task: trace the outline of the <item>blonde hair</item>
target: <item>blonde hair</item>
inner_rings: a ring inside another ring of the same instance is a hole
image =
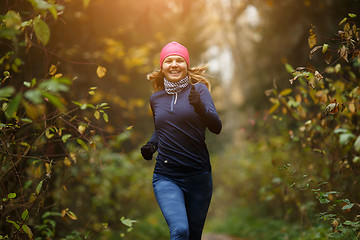
[[[201,83],[205,84],[209,90],[210,91],[211,90],[211,86],[210,82],[206,79],[207,75],[205,72],[208,68],[208,66],[204,64],[201,65],[189,68],[188,69],[189,82],[194,85],[194,84]],[[151,81],[155,92],[159,91],[164,89],[164,75],[161,69],[148,74],[147,77],[148,80]]]

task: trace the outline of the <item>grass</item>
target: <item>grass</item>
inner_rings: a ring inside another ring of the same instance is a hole
[[[316,223],[318,224],[307,227],[303,227],[296,223],[291,223],[281,219],[272,218],[268,216],[262,216],[259,213],[252,211],[248,208],[239,208],[237,209],[232,209],[224,219],[214,218],[208,219],[207,228],[210,232],[224,233],[246,239],[252,240],[256,240],[260,239],[265,240],[310,240],[343,239],[341,238],[335,238],[328,236],[331,232],[331,226],[323,223]]]

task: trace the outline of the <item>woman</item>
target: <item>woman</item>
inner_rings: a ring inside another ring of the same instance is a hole
[[[151,160],[154,153],[158,151],[157,159],[154,170],[153,185],[155,195],[164,217],[169,227],[171,240],[200,240],[212,194],[212,179],[209,155],[205,141],[205,128],[216,134],[220,133],[222,126],[209,91],[210,85],[204,76],[206,66],[189,68],[189,51],[182,45],[176,42],[171,42],[162,49],[160,56],[160,69],[148,75],[148,79],[152,82],[155,91],[150,98],[150,103],[154,118],[155,130],[151,139],[147,144],[141,147],[142,156],[147,160]]]

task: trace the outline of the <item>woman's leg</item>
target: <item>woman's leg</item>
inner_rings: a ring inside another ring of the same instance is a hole
[[[189,228],[187,214],[185,206],[184,194],[183,193],[179,186],[169,179],[165,177],[158,174],[154,174],[153,185],[155,196],[165,219],[169,227],[171,240],[189,240]]]
[[[189,236],[189,240],[201,240],[201,237],[206,218],[212,195],[212,188],[213,190],[212,182],[212,178],[211,173],[206,173],[200,175],[194,176],[186,179],[186,190],[185,197],[187,213],[188,218],[190,235]]]

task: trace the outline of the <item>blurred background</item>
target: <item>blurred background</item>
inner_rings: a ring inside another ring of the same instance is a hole
[[[151,138],[153,123],[148,101],[153,89],[145,75],[157,69],[161,48],[170,41],[177,41],[189,49],[191,66],[206,63],[214,101],[223,124],[221,135],[206,134],[213,168],[214,192],[204,233],[221,233],[244,239],[359,239],[360,196],[358,191],[360,171],[359,88],[359,18],[360,2],[356,0],[177,0],[1,0],[0,54],[1,146],[1,206],[0,239],[169,239],[167,227],[154,198],[151,184],[154,161],[143,160],[138,149]]]

